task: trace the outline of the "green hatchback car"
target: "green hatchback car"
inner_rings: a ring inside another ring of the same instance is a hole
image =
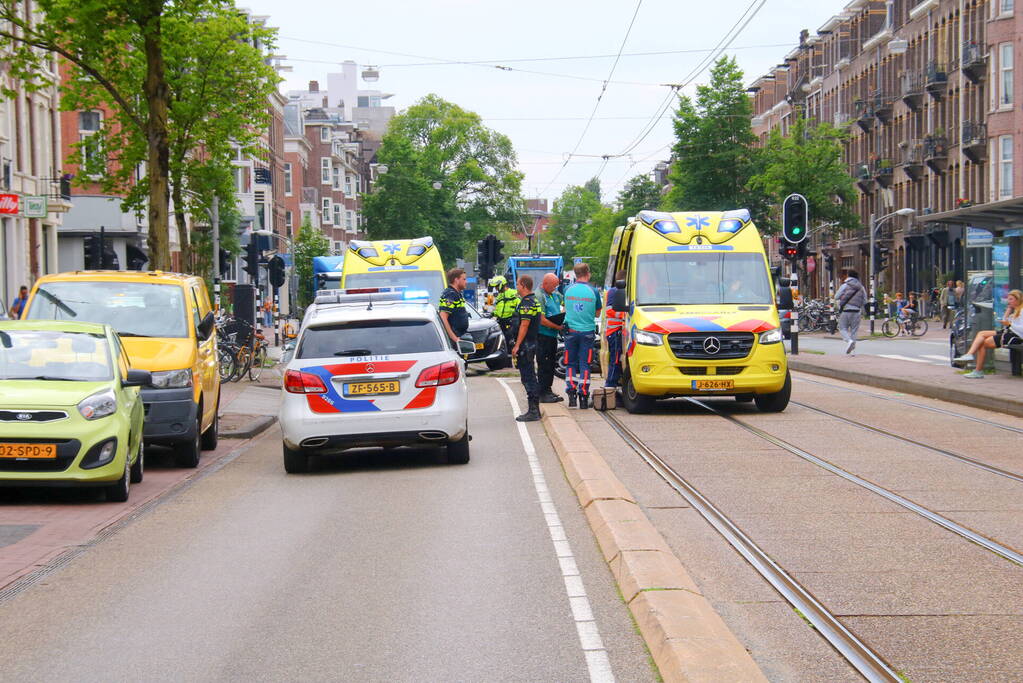
[[[0,321],[0,486],[82,486],[103,487],[108,501],[124,502],[128,499],[130,484],[142,481],[144,466],[142,443],[144,411],[138,388],[150,383],[150,372],[132,369],[116,332],[108,325],[59,321]]]

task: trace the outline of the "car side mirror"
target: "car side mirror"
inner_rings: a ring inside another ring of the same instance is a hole
[[[150,371],[138,369],[128,369],[127,377],[122,380],[122,387],[141,387],[151,384],[152,379]]]
[[[211,311],[206,314],[206,315],[200,323],[197,329],[199,339],[204,341],[209,339],[215,328],[216,322],[213,312]]]
[[[460,339],[458,342],[458,351],[460,355],[466,356],[470,355],[476,351],[475,343],[470,341]]]
[[[628,312],[628,303],[624,282],[621,282],[622,286],[615,289],[611,302],[611,310],[618,312]]]

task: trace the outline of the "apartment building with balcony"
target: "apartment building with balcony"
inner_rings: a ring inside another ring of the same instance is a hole
[[[4,69],[0,75],[6,86],[18,94],[12,99],[0,98],[0,300],[6,311],[22,285],[30,286],[37,277],[59,271],[58,234],[63,216],[69,207],[69,186],[62,167],[59,93],[56,84],[33,91],[26,89]],[[43,76],[56,82],[58,66],[56,58],[49,58],[43,65]],[[37,11],[34,1],[23,4],[27,16]]]
[[[1018,238],[1013,238],[1014,225],[1023,226],[1023,216],[1010,207],[1023,206],[1023,173],[1016,162],[1023,139],[1016,69],[1021,22],[1012,0],[853,0],[812,35],[804,30],[796,47],[775,67],[752,83],[754,132],[763,139],[776,127],[785,133],[796,115],[845,127],[851,136],[845,147],[845,160],[859,190],[857,208],[863,227],[837,234],[821,229],[810,246],[819,262],[869,272],[869,227],[871,216],[882,217],[906,206],[917,210],[913,218],[893,217],[879,224],[876,236],[887,263],[879,275],[880,286],[887,291],[923,291],[936,284],[945,272],[962,279],[967,271],[991,267],[990,248],[968,246],[969,226],[993,229],[998,240],[1006,230],[1016,242],[1015,278],[1018,283]],[[833,274],[818,268],[817,282],[822,289]],[[999,210],[997,217],[984,215],[984,206]]]

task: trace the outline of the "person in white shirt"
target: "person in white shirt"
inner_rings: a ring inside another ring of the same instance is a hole
[[[1006,310],[1001,322],[1005,326],[999,330],[983,330],[978,333],[967,353],[954,360],[958,362],[965,362],[976,361],[975,369],[963,376],[974,379],[984,378],[983,367],[987,349],[1000,348],[1012,348],[1023,349],[1023,292],[1015,288],[1008,293],[1006,301]]]

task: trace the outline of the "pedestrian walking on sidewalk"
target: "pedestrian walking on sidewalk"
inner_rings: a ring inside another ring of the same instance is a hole
[[[953,321],[955,313],[956,300],[955,289],[955,281],[949,280],[946,287],[942,289],[939,298],[940,312],[941,310],[942,329],[946,329]]]
[[[967,362],[976,361],[975,369],[963,376],[973,379],[984,378],[983,367],[987,349],[1000,348],[1010,348],[1023,350],[1023,292],[1015,288],[1008,293],[1006,301],[1006,310],[1001,322],[1004,327],[999,330],[983,330],[978,333],[967,353],[956,358],[957,362]]]
[[[516,339],[512,352],[520,373],[520,379],[527,395],[528,408],[526,412],[516,417],[518,422],[535,421],[541,418],[539,406],[540,394],[536,371],[536,361],[537,341],[541,309],[533,291],[533,279],[526,274],[519,277],[517,290],[520,298],[516,311],[517,328]]]
[[[575,265],[574,270],[576,281],[565,291],[566,313],[565,323],[569,332],[565,342],[567,391],[569,398],[569,407],[588,408],[590,376],[590,367],[594,346],[594,336],[596,331],[595,316],[601,308],[596,290],[589,284],[590,268],[584,261]]]
[[[838,320],[838,327],[842,338],[846,343],[845,354],[852,355],[855,349],[858,331],[861,319],[861,313],[867,302],[867,292],[859,281],[857,271],[850,269],[843,269],[840,273],[843,281],[836,295],[836,306],[839,313]]]
[[[554,393],[552,389],[557,356],[558,337],[563,327],[563,314],[564,296],[557,290],[561,280],[553,273],[547,273],[543,278],[538,294],[541,311],[537,342],[537,371],[541,403],[553,403],[563,401],[564,397]]]

